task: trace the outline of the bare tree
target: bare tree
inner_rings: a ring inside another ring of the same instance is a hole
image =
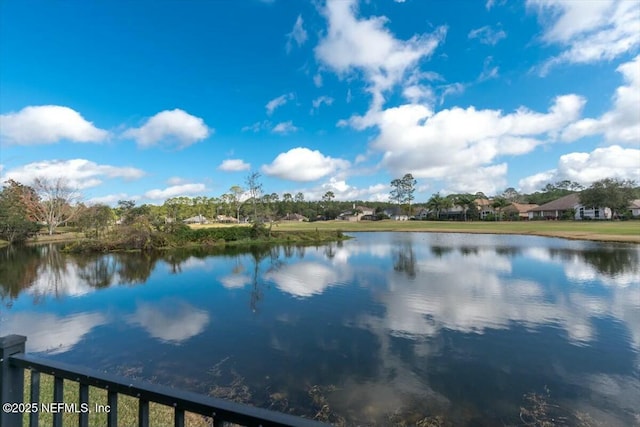
[[[55,230],[59,225],[67,222],[73,219],[78,213],[77,204],[81,197],[80,193],[68,183],[68,181],[64,178],[49,179],[44,177],[36,177],[33,183],[33,188],[39,197],[40,200],[30,206],[30,210],[37,221],[46,224],[49,234],[52,235]]]
[[[243,204],[241,200],[244,190],[243,188],[237,185],[235,185],[230,188],[229,198],[230,202],[234,208],[236,214],[236,218],[239,224],[240,221],[239,216],[239,212],[242,205]]]
[[[257,204],[260,199],[263,192],[263,187],[259,180],[262,175],[258,172],[253,172],[246,177],[246,184],[252,203],[254,212],[254,216],[253,221],[257,221]]]

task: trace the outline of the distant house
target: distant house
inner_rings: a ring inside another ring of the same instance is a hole
[[[635,217],[640,216],[640,199],[635,199],[637,200],[632,200],[630,204],[629,209],[633,217],[634,216]]]
[[[401,208],[397,207],[392,207],[394,208],[389,208],[384,210],[383,213],[391,219],[397,221],[405,221],[409,220],[409,216],[404,213],[403,212]]]
[[[352,221],[360,221],[363,216],[375,215],[375,209],[363,206],[357,206],[354,204],[352,210],[342,212],[337,218],[341,220]]]
[[[495,214],[495,209],[491,206],[494,200],[488,199],[479,198],[473,201],[477,205],[478,212],[480,219],[486,219],[488,215],[492,215]]]
[[[185,219],[183,222],[187,224],[204,224],[208,223],[208,222],[207,218],[202,215],[196,215],[196,216]]]
[[[217,215],[216,217],[216,221],[220,223],[238,223],[238,220],[234,217],[233,217],[226,215]]]
[[[308,220],[308,218],[300,214],[294,213],[292,214],[288,214],[282,218],[282,221],[303,222]]]
[[[533,209],[540,205],[535,204],[531,204],[517,203],[513,202],[509,206],[505,207],[502,211],[505,217],[511,219],[529,219],[528,212]]]
[[[612,213],[610,208],[606,207],[586,207],[580,203],[580,197],[578,193],[573,193],[537,207],[533,208],[528,211],[528,219],[535,219],[543,218],[548,219],[573,218],[577,220],[586,219],[611,219]]]
[[[465,209],[463,206],[458,205],[454,205],[449,208],[445,209],[443,209],[440,213],[440,218],[443,219],[447,219],[451,220],[454,219],[458,219],[458,220],[463,218]]]
[[[425,220],[429,217],[430,213],[430,211],[429,210],[425,208],[420,208],[415,215],[415,218],[419,220]]]

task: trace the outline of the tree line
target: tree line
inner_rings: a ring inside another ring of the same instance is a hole
[[[0,239],[12,242],[23,241],[44,229],[50,235],[61,225],[72,225],[81,229],[87,236],[99,237],[117,221],[120,225],[131,226],[143,224],[160,229],[170,228],[172,223],[179,223],[191,217],[202,216],[214,221],[219,218],[237,222],[244,221],[262,224],[274,222],[284,218],[304,218],[309,221],[334,219],[343,214],[357,214],[360,205],[374,209],[376,219],[386,218],[385,211],[391,208],[410,217],[419,208],[429,209],[431,219],[440,219],[442,213],[455,206],[462,207],[462,220],[477,219],[479,215],[476,199],[489,199],[483,192],[442,195],[436,193],[423,203],[415,203],[417,181],[410,172],[390,182],[389,200],[385,202],[337,201],[334,192],[328,191],[318,200],[306,200],[303,192],[279,194],[265,191],[257,171],[246,176],[243,186],[235,185],[218,197],[175,197],[165,200],[162,205],[145,204],[137,206],[135,200],[120,200],[114,208],[101,204],[88,205],[82,201],[82,195],[63,178],[54,179],[36,178],[30,186],[11,180],[6,181],[0,193]],[[540,205],[572,193],[579,193],[581,201],[585,206],[610,207],[618,218],[625,215],[631,200],[640,198],[640,188],[633,181],[608,178],[595,182],[587,189],[575,182],[566,180],[548,184],[532,194],[522,194],[512,187],[493,197],[489,203],[496,213],[496,219],[500,219],[503,210],[512,203],[530,203]]]

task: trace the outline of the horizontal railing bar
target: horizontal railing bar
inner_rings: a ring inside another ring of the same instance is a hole
[[[27,369],[34,369],[41,372],[92,386],[114,392],[181,409],[185,411],[211,417],[246,426],[279,427],[325,427],[329,425],[317,421],[242,404],[173,388],[115,376],[90,369],[22,354],[17,354],[10,357],[10,361],[13,365]]]

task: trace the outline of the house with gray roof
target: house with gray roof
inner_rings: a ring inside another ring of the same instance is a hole
[[[581,204],[579,193],[573,193],[531,209],[527,211],[529,219],[549,219],[572,218],[578,220],[590,218],[596,220],[607,219],[611,219],[612,215],[611,209],[607,207],[588,207]]]

